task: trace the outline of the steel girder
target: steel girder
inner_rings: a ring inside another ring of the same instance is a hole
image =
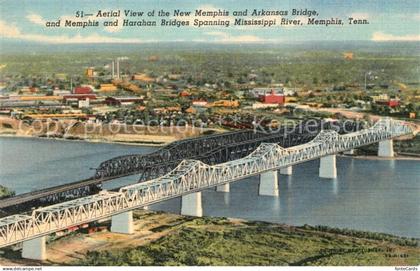
[[[116,157],[101,163],[97,169],[95,174],[96,178],[106,178],[130,175],[140,173],[144,176],[153,176],[148,170],[158,173],[159,169],[154,169],[154,166],[160,168],[167,164],[177,164],[183,159],[198,159],[195,157],[203,157],[205,154],[232,144],[236,144],[242,142],[246,144],[251,141],[256,141],[258,145],[274,136],[278,136],[280,145],[284,141],[295,140],[297,135],[317,134],[321,129],[327,129],[336,128],[337,132],[350,131],[354,131],[360,128],[357,123],[352,122],[338,123],[334,125],[330,122],[314,121],[312,126],[307,125],[308,120],[294,127],[282,127],[279,131],[272,133],[251,130],[239,131],[195,138],[182,140],[172,143],[154,152],[149,154],[129,155]],[[285,147],[291,146],[289,142]],[[297,142],[301,144],[305,142]],[[144,179],[141,176],[140,180]]]
[[[287,148],[271,143],[263,143],[255,150],[244,158],[214,165],[209,165],[197,160],[184,160],[170,172],[163,176],[144,182],[123,187],[117,192],[102,191],[98,194],[33,210],[32,215],[14,215],[0,219],[0,247],[3,247],[65,229],[74,226],[109,217],[124,212],[176,197],[238,180],[272,170],[293,165],[314,159],[400,136],[412,133],[411,128],[403,122],[384,119],[377,122],[373,127],[344,135],[340,135],[336,131],[328,130],[321,131],[314,139],[307,143]]]
[[[277,143],[286,148],[292,146],[305,143],[312,139],[323,129],[334,129],[341,134],[360,129],[358,123],[352,122],[324,122],[317,120],[307,120],[294,127],[282,127],[276,132],[258,132],[249,130],[232,132],[183,140],[172,143],[151,154],[122,156],[111,159],[100,165],[112,165],[111,170],[107,169],[107,173],[114,172],[110,176],[103,178],[92,178],[74,183],[58,186],[23,194],[0,201],[0,217],[32,208],[60,202],[71,199],[96,193],[101,190],[101,184],[106,181],[123,176],[140,173],[139,182],[159,177],[167,173],[177,166],[184,159],[196,159],[208,164],[216,164],[244,157],[257,148],[262,142]],[[113,168],[121,166],[115,170]]]

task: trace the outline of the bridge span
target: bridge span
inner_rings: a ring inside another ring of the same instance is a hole
[[[208,188],[217,187],[223,191],[228,191],[228,184],[251,176],[260,175],[260,182],[259,191],[260,195],[278,196],[278,169],[287,174],[291,173],[291,166],[314,159],[320,159],[320,177],[329,178],[336,178],[335,155],[362,146],[379,142],[379,154],[386,156],[393,156],[392,139],[404,135],[412,133],[411,128],[405,123],[387,118],[379,121],[372,127],[343,135],[331,130],[323,130],[311,141],[300,145],[284,148],[274,143],[264,143],[251,153],[243,158],[213,165],[209,165],[198,160],[184,160],[170,172],[162,176],[143,182],[122,187],[117,191],[103,191],[97,194],[61,203],[35,209],[31,214],[17,214],[0,219],[0,248],[23,242],[22,257],[41,260],[46,258],[45,236],[49,234],[82,224],[111,217],[111,231],[129,234],[133,232],[132,223],[133,219],[132,210],[177,197],[182,197],[182,214],[196,216],[202,216],[201,199],[201,191]]]
[[[362,128],[360,123],[352,122],[326,122],[310,119],[292,127],[283,126],[277,131],[269,133],[257,130],[244,130],[204,136],[180,140],[169,144],[151,153],[145,154],[134,154],[115,157],[101,163],[96,170],[95,176],[84,180],[51,187],[26,193],[0,200],[0,217],[29,210],[33,208],[49,205],[97,193],[102,190],[102,183],[126,176],[139,174],[138,183],[162,176],[169,172],[185,159],[199,160],[207,164],[217,164],[244,157],[252,152],[262,143],[277,143],[285,148],[309,142],[323,129],[333,129],[342,134],[356,131]]]

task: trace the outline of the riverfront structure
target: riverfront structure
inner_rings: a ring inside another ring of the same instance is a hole
[[[388,144],[379,144],[379,154],[391,154],[393,138],[411,133],[410,127],[403,122],[389,119],[382,119],[370,128],[342,135],[330,130],[323,130],[314,139],[307,143],[288,148],[283,148],[274,143],[264,143],[246,157],[211,166],[196,160],[184,160],[174,169],[163,176],[144,182],[123,187],[117,192],[103,191],[97,194],[33,210],[31,214],[17,214],[0,219],[0,247],[6,247],[23,241],[22,257],[41,260],[46,258],[44,236],[70,227],[97,220],[112,217],[112,231],[130,234],[132,230],[132,210],[176,197],[182,196],[182,214],[202,216],[201,197],[201,191],[211,187],[223,186],[231,182],[240,180],[250,176],[261,175],[259,193],[263,195],[278,196],[278,169],[282,169],[286,173],[291,173],[291,166],[314,159],[321,159],[320,177],[335,178],[336,174],[335,154],[373,143],[386,141]]]

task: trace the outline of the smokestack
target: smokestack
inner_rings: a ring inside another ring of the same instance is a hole
[[[116,62],[117,70],[117,77],[119,80],[120,76],[119,63],[119,59],[117,57],[117,64]]]
[[[113,60],[112,63],[112,79],[114,79],[115,75],[114,69],[115,71],[115,64]]]

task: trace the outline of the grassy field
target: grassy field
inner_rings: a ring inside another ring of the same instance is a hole
[[[123,249],[92,251],[88,252],[84,259],[72,262],[72,265],[87,265],[91,266],[104,265],[158,265],[233,265],[237,266],[258,265],[264,266],[269,265],[279,266],[290,265],[379,265],[383,266],[392,265],[418,265],[420,261],[420,251],[417,240],[397,237],[390,235],[324,227],[313,227],[309,226],[297,227],[259,222],[248,222],[218,218],[197,218],[192,220],[186,220],[173,226],[157,227],[152,231],[163,231],[173,227],[169,233],[153,242],[140,246]]]

